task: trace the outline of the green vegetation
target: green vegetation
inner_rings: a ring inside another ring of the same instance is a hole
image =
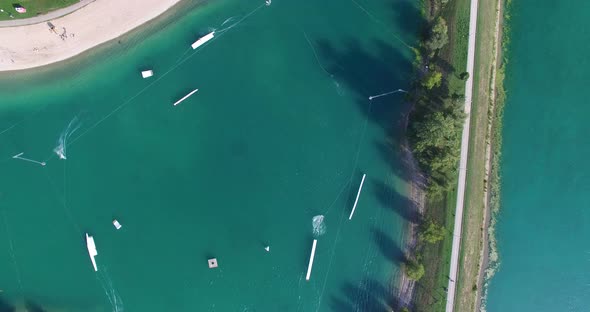
[[[419,232],[420,241],[416,253],[424,267],[424,274],[416,286],[413,309],[417,311],[444,311],[452,241],[444,232],[443,227],[452,232],[456,199],[457,171],[460,147],[460,138],[464,116],[462,112],[465,81],[470,76],[466,71],[470,8],[470,0],[426,0],[422,11],[429,24],[416,58],[416,82],[411,97],[414,103],[408,130],[411,147],[420,166],[427,178],[427,198],[425,216]],[[486,187],[490,189],[492,215],[497,208],[499,187],[497,170],[501,137],[497,134],[500,128],[504,93],[501,85],[503,69],[497,71],[495,26],[499,0],[480,2],[478,12],[478,29],[476,47],[476,61],[473,76],[474,85],[470,129],[471,133],[467,167],[467,175],[460,261],[460,269],[454,309],[459,312],[476,310],[478,305],[480,261],[485,238],[484,205]],[[493,169],[486,179],[486,159],[487,143],[492,145],[491,161]],[[434,82],[434,72],[441,72],[440,84]],[[490,262],[498,258],[491,245]],[[494,72],[497,89],[493,89]],[[504,45],[509,40],[505,36]]]
[[[457,170],[459,158],[461,135],[465,116],[463,112],[465,80],[470,76],[465,71],[467,56],[468,24],[469,18],[469,0],[428,0],[423,3],[423,14],[429,25],[425,27],[427,31],[416,56],[415,64],[416,72],[415,83],[411,95],[414,105],[409,124],[408,135],[413,153],[427,179],[427,192],[425,216],[420,228],[416,257],[424,267],[424,274],[415,287],[413,311],[444,311],[452,241],[447,234],[452,232],[454,225],[454,211],[456,199]]]
[[[436,243],[444,239],[446,232],[445,228],[432,220],[425,220],[421,225],[419,235],[419,240],[425,242],[432,244]]]
[[[415,281],[417,281],[421,279],[424,274],[425,273],[423,264],[421,263],[417,260],[407,260],[406,262],[402,264],[402,269],[403,267],[404,272],[408,277],[409,278]]]
[[[23,0],[19,1],[9,0],[0,0],[0,9],[4,10],[0,14],[0,20],[5,20],[27,18],[36,16],[42,14],[77,3],[80,0]],[[26,8],[27,12],[22,14],[16,12],[14,5],[19,5]]]
[[[503,116],[506,96],[506,92],[504,88],[505,69],[508,63],[508,58],[505,56],[510,42],[510,12],[511,0],[506,0],[503,14],[502,43],[502,51],[504,57],[497,57],[502,60],[496,75],[496,101],[492,119],[492,135],[491,139],[492,149],[490,173],[489,182],[489,207],[491,215],[488,230],[488,244],[489,252],[488,265],[486,269],[484,277],[485,281],[489,281],[493,276],[497,270],[499,265],[499,255],[497,251],[497,244],[495,234],[497,218],[500,208],[500,183],[501,177],[499,173],[502,145],[502,138],[501,134],[503,126]],[[482,305],[485,310],[488,283],[484,283]]]
[[[492,142],[500,138],[500,134],[494,124],[497,117],[498,93],[497,83],[500,75],[498,71],[499,63],[499,44],[496,31],[501,32],[501,25],[496,26],[502,10],[503,0],[480,1],[478,9],[478,20],[477,37],[475,53],[475,67],[473,75],[473,97],[471,115],[471,126],[470,147],[468,155],[465,200],[460,259],[459,265],[462,269],[457,278],[457,294],[455,302],[455,311],[460,312],[475,311],[479,305],[478,298],[481,294],[482,253],[486,243],[486,224],[483,223],[489,209],[490,189],[490,173],[486,169],[487,162],[495,157],[493,150],[488,154],[493,146]],[[479,285],[475,289],[472,285]]]
[[[436,87],[440,87],[442,82],[442,73],[438,71],[431,71],[431,72],[427,74],[422,83],[422,86],[429,90],[430,90]]]
[[[425,41],[424,46],[428,52],[432,55],[437,52],[442,48],[448,43],[448,28],[445,20],[443,17],[439,16],[436,20],[430,31],[429,36]]]
[[[416,59],[417,82],[413,88],[411,97],[414,101],[414,110],[410,117],[409,139],[415,156],[428,179],[428,197],[441,197],[449,188],[455,174],[459,155],[461,131],[464,118],[461,98],[455,94],[449,94],[448,81],[448,76],[453,74],[440,65],[444,60],[438,56],[439,52],[449,41],[446,22],[442,16],[435,17],[427,38],[425,38],[419,50],[419,55]]]

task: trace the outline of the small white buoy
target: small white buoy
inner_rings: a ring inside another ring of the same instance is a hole
[[[208,265],[210,269],[216,268],[218,267],[218,263],[216,258],[213,258],[208,260]]]
[[[264,248],[266,252],[269,252],[270,250],[270,246],[267,246]]]
[[[113,219],[113,224],[118,231],[122,226],[116,219],[114,221]]]
[[[142,71],[142,73],[141,73],[143,78],[146,79],[144,78],[148,78],[152,76],[153,76],[153,71],[151,70],[145,70],[147,71]]]

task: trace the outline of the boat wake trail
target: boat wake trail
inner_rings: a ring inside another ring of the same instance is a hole
[[[23,290],[21,276],[14,249],[14,246],[11,234],[9,229],[7,220],[6,219],[6,214],[5,210],[2,210],[2,219],[6,232],[6,236],[9,242],[9,253],[15,269],[15,273],[17,280],[18,285],[21,292],[21,294]]]
[[[224,28],[225,29],[218,30],[215,32],[221,33],[231,29],[241,23],[253,14],[260,9],[266,5],[264,4],[262,4],[254,9],[249,13],[235,23],[234,23],[228,27]],[[232,17],[223,22],[221,26],[226,23],[233,19],[235,17]]]
[[[105,293],[105,295],[109,301],[111,305],[113,312],[123,312],[124,310],[123,302],[119,294],[113,286],[113,283],[110,277],[109,277],[107,268],[105,266],[101,266],[97,274],[97,278],[103,289]]]
[[[324,215],[317,215],[312,218],[313,236],[318,237],[326,233],[326,227],[324,221]]]
[[[68,140],[74,132],[80,128],[80,124],[77,117],[74,117],[70,122],[66,128],[61,134],[57,142],[58,145],[55,147],[53,151],[58,155],[60,159],[66,159],[66,154],[67,142]]]
[[[234,16],[227,18],[221,25],[221,26],[225,25],[225,24],[230,22],[236,19],[239,16]]]

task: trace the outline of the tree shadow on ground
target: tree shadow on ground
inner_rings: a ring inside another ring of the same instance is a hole
[[[380,181],[373,179],[371,182],[373,185],[374,194],[381,205],[390,209],[409,222],[418,223],[422,217],[418,209],[418,204],[407,197],[400,194],[390,186]]]

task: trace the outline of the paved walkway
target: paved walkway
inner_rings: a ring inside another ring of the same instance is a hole
[[[29,18],[23,19],[15,19],[0,21],[0,27],[8,27],[21,26],[41,23],[55,19],[71,13],[97,0],[80,0],[80,2],[64,8],[49,12],[49,13]]]
[[[446,309],[446,312],[452,312],[454,309],[454,302],[456,290],[456,285],[458,273],[459,253],[461,241],[464,201],[467,166],[468,151],[470,128],[470,115],[473,89],[474,65],[478,4],[478,0],[471,0],[470,15],[470,22],[468,46],[467,72],[469,73],[469,77],[466,82],[465,91],[465,105],[464,110],[467,116],[464,123],[462,135],[462,139],[460,157],[458,185],[452,248],[449,278]]]

